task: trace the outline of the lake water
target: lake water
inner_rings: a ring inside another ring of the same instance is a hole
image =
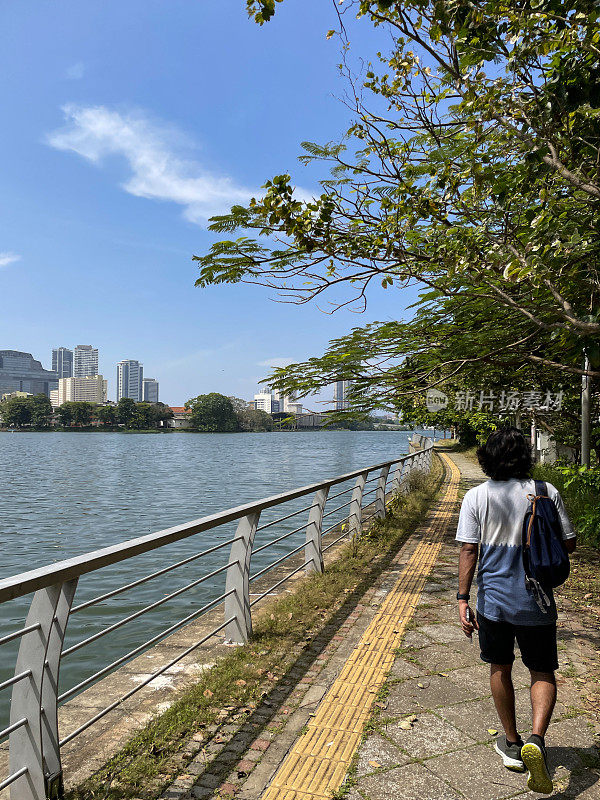
[[[410,432],[381,432],[320,431],[310,432],[219,434],[17,433],[0,435],[0,577],[11,575],[191,520],[247,502],[406,454]],[[224,572],[65,659],[61,668],[61,690],[65,690],[188,614],[224,591]],[[78,641],[226,563],[229,547],[71,617],[65,647]],[[75,602],[79,603],[231,538],[235,524],[209,531],[81,578]],[[0,605],[0,637],[22,626],[30,598]],[[278,545],[259,553],[252,562],[253,573],[302,542],[303,530]],[[257,534],[258,544],[280,536],[305,522],[304,514]],[[16,645],[2,645],[0,682],[12,675]],[[261,523],[311,504],[309,498],[303,498],[262,515]],[[9,694],[6,690],[0,694],[0,729]],[[338,513],[340,519],[347,515],[347,509]]]

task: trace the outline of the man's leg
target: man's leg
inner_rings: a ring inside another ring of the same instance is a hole
[[[555,677],[553,672],[542,672],[530,670],[531,676],[531,701],[533,716],[533,724],[532,733],[543,738],[549,725],[555,704],[557,691]]]
[[[530,626],[529,628],[517,630],[517,637],[524,664],[529,668],[531,676],[531,700],[533,716],[532,734],[521,750],[522,759],[529,772],[527,783],[529,789],[536,792],[548,794],[553,791],[553,784],[549,771],[544,737],[548,728],[556,700],[556,685],[554,672],[558,667],[556,632],[556,624]]]
[[[496,708],[508,742],[515,742],[519,741],[519,737],[516,726],[515,697],[513,684],[511,675],[512,669],[512,664],[501,665],[497,664],[491,664],[490,677],[491,690]]]

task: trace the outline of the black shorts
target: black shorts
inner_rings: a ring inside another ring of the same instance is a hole
[[[477,612],[479,640],[481,651],[481,658],[484,662],[501,665],[513,664],[514,658],[514,643],[516,638],[521,654],[522,662],[531,670],[542,672],[552,672],[558,668],[556,623],[540,625],[525,626],[491,620]]]

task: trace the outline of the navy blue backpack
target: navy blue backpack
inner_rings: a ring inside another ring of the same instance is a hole
[[[530,505],[524,517],[522,532],[522,544],[523,564],[525,572],[525,581],[527,589],[533,593],[539,607],[546,613],[551,604],[547,591],[564,583],[569,576],[570,566],[569,558],[562,536],[562,526],[556,506],[548,495],[546,482],[535,480],[535,495],[529,495]]]

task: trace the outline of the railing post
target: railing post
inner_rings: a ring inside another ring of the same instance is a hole
[[[242,517],[239,521],[236,532],[236,539],[233,543],[230,552],[229,567],[226,574],[226,592],[233,592],[224,599],[225,619],[235,618],[225,627],[225,637],[230,643],[241,644],[246,643],[252,634],[252,625],[249,595],[249,574],[253,543],[261,511]]]
[[[305,563],[306,574],[314,572],[322,573],[324,567],[322,549],[322,523],[325,506],[330,486],[326,486],[315,493],[312,505],[309,512],[309,517],[306,532]]]
[[[406,469],[403,475],[403,490],[406,490],[406,484],[407,478],[411,472],[415,469],[416,461],[416,455],[412,452],[406,460]]]
[[[64,796],[64,790],[59,741],[58,720],[58,696],[60,661],[68,620],[78,581],[74,580],[63,583],[58,601],[50,634],[46,659],[46,673],[42,688],[42,743],[46,780],[46,796],[52,800]]]
[[[376,502],[375,518],[384,518],[386,515],[386,486],[391,464],[382,467],[377,485],[375,504]]]
[[[403,473],[405,472],[407,463],[407,459],[403,459],[403,460],[399,462],[396,468],[392,482],[392,492],[396,493],[400,490],[402,483],[403,477]]]
[[[351,500],[349,518],[349,535],[359,535],[362,530],[362,500],[364,489],[368,474],[368,470],[357,477]]]
[[[11,775],[24,768],[28,770],[10,786],[11,800],[44,800],[52,789],[56,793],[61,787],[58,736],[53,743],[49,731],[56,718],[56,685],[62,640],[72,597],[67,584],[55,584],[35,592],[28,613],[25,626],[39,625],[36,629],[22,636],[16,662],[15,674],[26,672],[31,674],[14,684],[11,698],[10,723],[14,724],[22,719],[27,719],[27,724],[12,732],[9,738],[9,759]],[[55,616],[59,607],[62,620],[56,621]]]

